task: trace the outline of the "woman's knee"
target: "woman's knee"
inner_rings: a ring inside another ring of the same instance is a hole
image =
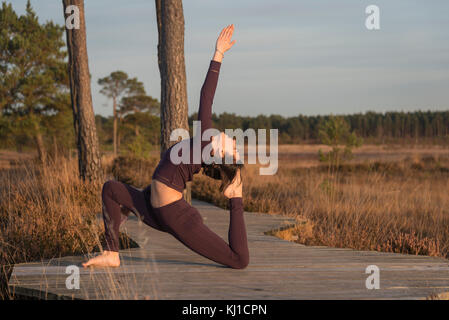
[[[102,196],[103,198],[109,196],[107,197],[111,197],[112,193],[119,183],[118,181],[113,180],[109,180],[103,184],[102,191]]]
[[[240,255],[238,260],[230,266],[231,268],[236,269],[245,269],[249,264],[249,254],[242,254],[244,255]]]
[[[240,260],[239,269],[245,269],[249,264],[249,257],[247,256],[245,256]]]

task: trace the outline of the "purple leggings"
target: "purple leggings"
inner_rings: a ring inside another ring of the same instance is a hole
[[[120,226],[128,217],[122,213],[121,208],[127,208],[146,224],[160,231],[169,233],[193,251],[217,263],[237,269],[244,269],[249,264],[249,255],[246,231],[244,219],[242,198],[233,198],[229,200],[230,208],[230,221],[228,235],[229,245],[203,223],[203,219],[198,210],[182,199],[176,201],[160,208],[152,208],[150,200],[150,186],[140,190],[129,185],[113,180],[105,182],[102,189],[103,216],[105,228],[106,250],[118,252],[119,243],[118,239]]]

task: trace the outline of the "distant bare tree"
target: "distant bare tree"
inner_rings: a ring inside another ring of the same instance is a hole
[[[120,118],[120,113],[118,109],[119,98],[130,90],[130,79],[128,78],[128,74],[122,71],[114,71],[109,75],[105,77],[98,80],[98,84],[102,87],[100,92],[112,100],[113,104],[113,153],[115,158],[118,153],[119,142],[118,141],[118,122]],[[143,84],[141,84],[140,90],[144,90],[143,88]],[[136,78],[134,82],[137,82]]]

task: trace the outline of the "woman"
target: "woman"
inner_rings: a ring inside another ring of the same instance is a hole
[[[170,233],[185,245],[195,252],[209,259],[232,268],[239,269],[245,268],[249,262],[249,254],[243,213],[241,171],[241,164],[192,164],[193,160],[188,164],[174,164],[170,158],[170,152],[173,146],[163,155],[153,175],[152,183],[142,191],[123,183],[116,181],[109,181],[104,184],[102,192],[103,210],[103,216],[105,228],[106,248],[103,253],[83,264],[84,267],[93,266],[102,266],[118,267],[120,263],[118,248],[119,227],[131,211],[148,225],[161,231]],[[220,237],[203,224],[203,220],[199,212],[182,198],[182,192],[186,182],[192,180],[193,175],[199,172],[202,167],[205,174],[213,178],[223,180],[220,189],[229,200],[230,210],[230,222],[228,235],[229,245]],[[200,103],[198,117],[201,122],[201,134],[212,126],[211,109],[218,80],[219,72],[224,53],[234,45],[235,41],[231,41],[235,25],[230,25],[222,30],[216,42],[215,52],[201,90]],[[223,159],[229,150],[212,147],[211,157],[216,151]],[[238,157],[234,145],[232,152],[235,161]],[[201,143],[201,150],[211,142],[205,141]],[[193,144],[193,139],[190,139],[190,148]]]

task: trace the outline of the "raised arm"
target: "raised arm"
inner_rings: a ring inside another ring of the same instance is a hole
[[[221,32],[216,42],[214,56],[210,63],[208,71],[203,85],[201,89],[200,98],[200,102],[198,114],[198,120],[201,121],[201,136],[204,131],[212,127],[212,105],[218,81],[219,73],[224,53],[230,49],[234,45],[236,41],[230,41],[234,31],[234,25],[232,24],[224,28]],[[203,148],[208,142],[202,144]]]
[[[198,120],[201,121],[201,136],[204,131],[212,127],[212,106],[215,93],[218,81],[221,63],[214,60],[213,59],[210,63],[208,71],[203,85],[201,89],[200,97],[200,101],[198,115]]]

